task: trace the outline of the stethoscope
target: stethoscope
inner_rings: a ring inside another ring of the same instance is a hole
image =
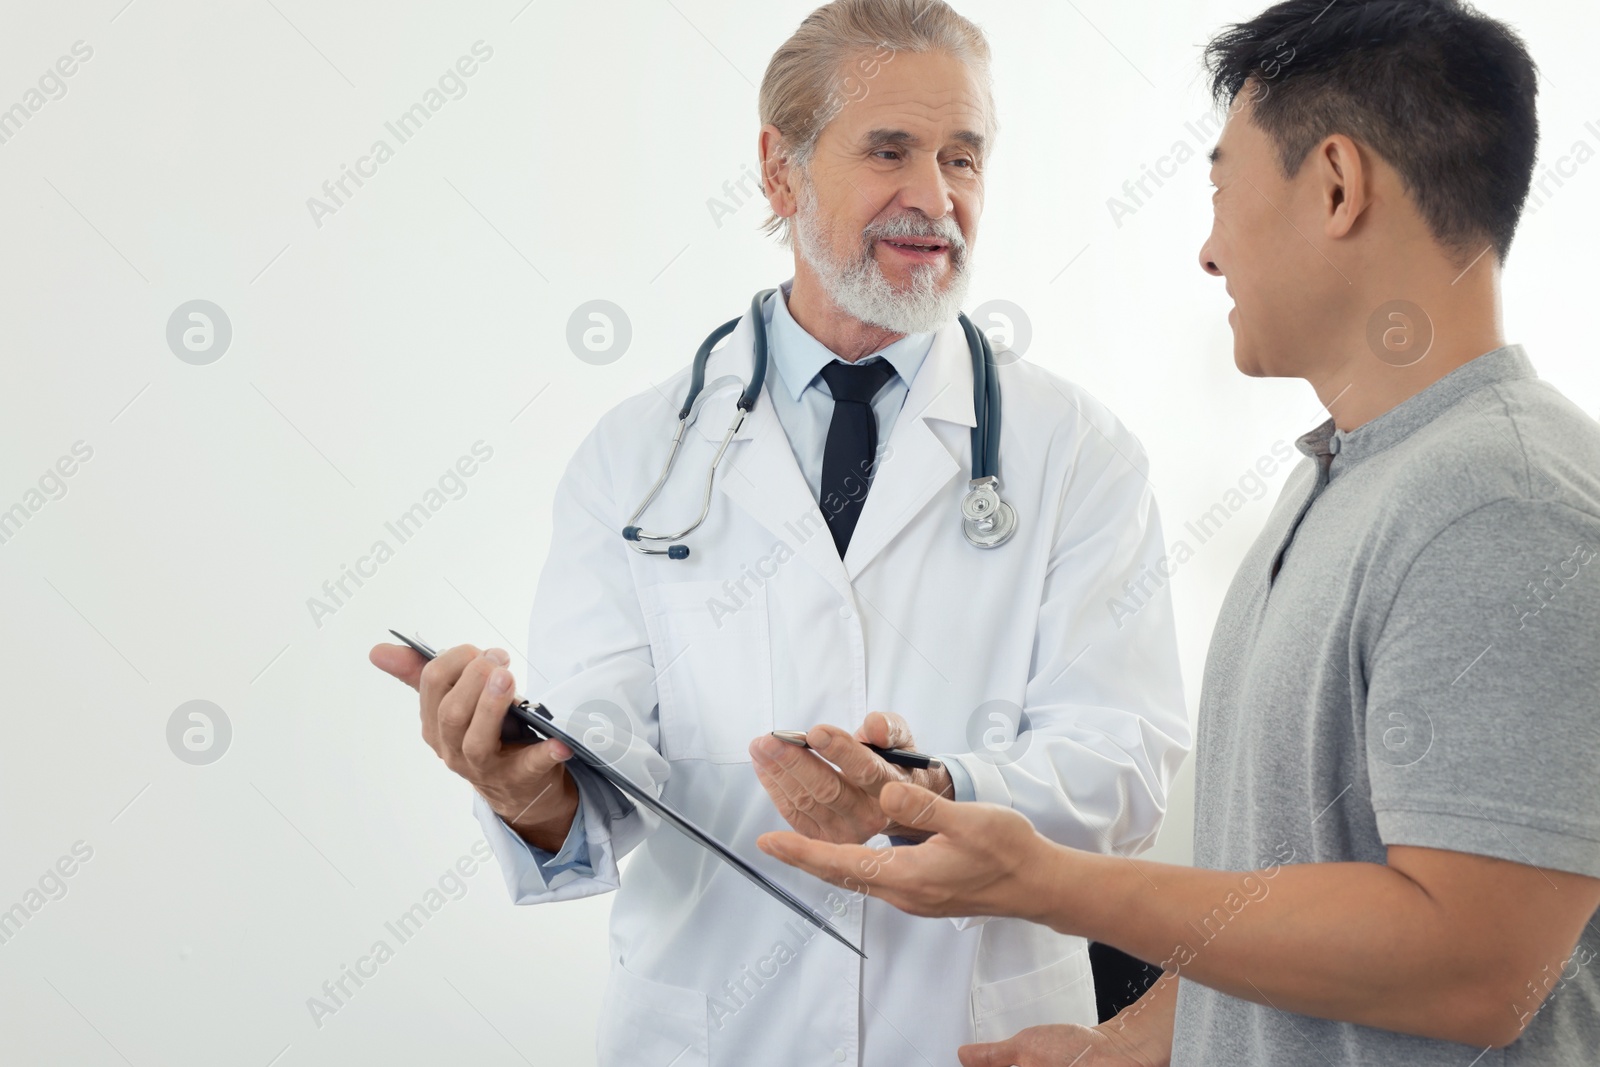
[[[982,548],[995,548],[1010,539],[1017,526],[1014,508],[1000,497],[997,472],[1001,421],[999,378],[990,372],[995,360],[988,339],[963,313],[958,316],[971,354],[976,422],[971,432],[972,477],[960,507],[964,533],[969,543]],[[706,366],[712,349],[740,323],[737,317],[717,327],[701,344],[693,362],[688,392],[678,416],[678,424],[667,460],[654,485],[630,517],[622,535],[636,551],[680,560],[689,557],[689,548],[680,542],[657,548],[642,542],[678,542],[703,524],[709,513],[715,476],[726,449],[760,396],[767,370],[767,339],[762,304],[776,289],[766,289],[754,295],[749,313],[754,325],[754,345],[751,378],[736,403],[734,416],[711,461],[699,515],[686,528],[671,534],[650,533],[635,525],[667,480],[687,430],[696,401],[704,385]]]

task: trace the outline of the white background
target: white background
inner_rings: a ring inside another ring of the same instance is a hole
[[[11,106],[79,39],[94,54],[0,151],[0,509],[12,506],[79,440],[94,454],[0,551],[6,733],[0,751],[0,910],[15,904],[80,839],[94,854],[0,951],[0,1059],[9,1065],[591,1063],[609,900],[514,910],[492,864],[318,1028],[306,1000],[355,961],[479,839],[466,789],[419,739],[414,697],[365,661],[388,626],[521,651],[556,477],[601,412],[680,368],[706,331],[789,274],[787,254],[758,234],[759,202],[716,222],[707,202],[754,163],[757,84],[769,55],[812,6],[809,0],[547,0],[470,3],[151,0],[9,3],[0,36],[0,108]],[[1260,2],[967,2],[960,7],[991,34],[1001,121],[969,308],[999,298],[1025,309],[1034,335],[1027,356],[1084,385],[1110,405],[1145,442],[1170,541],[1271,449],[1321,420],[1304,383],[1247,381],[1233,369],[1223,287],[1196,266],[1210,219],[1204,143],[1184,127],[1207,114],[1198,48],[1220,24],[1255,14]],[[1507,334],[1585,411],[1600,409],[1593,337],[1596,162],[1586,162],[1522,228],[1506,276]],[[1581,139],[1600,150],[1600,89],[1591,55],[1600,13],[1578,0],[1490,0],[1489,11],[1520,26],[1542,66],[1543,164],[1552,166]],[[1184,673],[1193,710],[1209,631],[1231,570],[1269,511],[1271,495],[1245,507],[1174,579]],[[579,361],[565,343],[567,316],[591,298],[615,301],[632,321],[631,347],[605,367]],[[225,309],[234,337],[222,359],[203,367],[179,361],[165,342],[168,316],[197,297]],[[207,766],[186,765],[168,748],[167,720],[194,698],[220,705],[233,727],[226,756]],[[480,439],[494,455],[408,544],[384,530]],[[384,130],[480,39],[494,54],[408,144]],[[319,227],[306,202],[382,136],[396,154]],[[396,555],[319,626],[306,602],[382,537]],[[1119,228],[1105,203],[1181,140],[1196,154]],[[1185,861],[1193,806],[1187,766],[1155,856]]]

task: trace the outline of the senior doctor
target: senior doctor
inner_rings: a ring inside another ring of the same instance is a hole
[[[373,662],[420,689],[424,738],[477,789],[476,808],[516,903],[544,903],[616,891],[598,1046],[602,1066],[948,1063],[956,1046],[1067,1018],[1093,1024],[1096,1004],[1084,941],[1014,919],[921,919],[795,873],[754,848],[760,834],[786,827],[836,843],[914,839],[916,832],[889,824],[875,797],[888,781],[910,781],[953,799],[1014,807],[1051,840],[1096,852],[1135,853],[1154,840],[1171,780],[1190,743],[1169,598],[1155,579],[1132,617],[1108,609],[1126,574],[1155,567],[1164,547],[1139,442],[1093,397],[1021,360],[995,366],[1003,400],[998,476],[1017,526],[1005,544],[981,548],[965,536],[961,507],[973,470],[974,365],[958,312],[966,292],[994,129],[986,43],[977,28],[942,3],[923,0],[839,0],[816,11],[771,60],[760,92],[759,157],[774,224],[794,248],[794,277],[743,317],[708,362],[705,393],[667,479],[638,520],[632,515],[659,478],[689,384],[689,371],[620,404],[582,442],[555,494],[552,542],[531,615],[528,694],[581,732],[599,722],[616,764],[798,894],[866,952],[866,961],[802,923],[696,845],[639,810],[622,816],[573,784],[560,742],[502,747],[498,730],[514,685],[503,650],[457,646],[427,665],[398,645],[374,648]],[[683,540],[687,558],[641,552],[624,527],[679,531],[700,513],[707,477],[750,375],[758,332],[766,335],[771,372],[716,468],[706,520]],[[943,767],[909,772],[881,761],[862,741],[937,754]],[[772,729],[809,730],[810,750],[770,738]]]

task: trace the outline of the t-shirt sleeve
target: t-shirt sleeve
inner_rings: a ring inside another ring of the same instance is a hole
[[[1600,533],[1600,519],[1563,505],[1537,500],[1509,500],[1479,508],[1446,527],[1412,562],[1367,658],[1366,746],[1373,808],[1384,844],[1447,849],[1600,877]]]

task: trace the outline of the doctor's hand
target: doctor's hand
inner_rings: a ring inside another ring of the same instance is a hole
[[[428,662],[418,653],[402,645],[378,644],[368,653],[371,663],[419,691],[422,736],[452,771],[469,781],[493,810],[528,843],[551,852],[560,850],[578,808],[578,788],[563,763],[573,755],[570,748],[551,739],[530,745],[501,743],[500,730],[514,694],[514,679],[506,667],[510,657],[501,648],[482,651],[471,645],[455,646]]]
[[[920,845],[872,848],[861,845],[828,843],[790,832],[763,833],[756,843],[764,852],[844,889],[881,899],[913,915],[935,917],[1012,916],[1042,923],[1048,914],[1052,879],[1059,876],[1059,859],[1068,852],[1037,833],[1023,814],[987,803],[957,803],[910,784],[894,783],[884,786],[878,798],[886,815],[903,825],[935,834]]]
[[[807,734],[808,749],[790,745],[766,734],[753,740],[749,749],[758,778],[783,817],[798,833],[827,842],[859,844],[880,833],[922,839],[927,832],[900,824],[885,813],[877,800],[882,789],[893,782],[911,783],[945,796],[954,796],[949,773],[943,769],[908,769],[889,764],[865,746],[870,743],[879,747],[912,749],[914,744],[908,724],[900,715],[872,712],[854,736],[831,724],[815,727]]]

